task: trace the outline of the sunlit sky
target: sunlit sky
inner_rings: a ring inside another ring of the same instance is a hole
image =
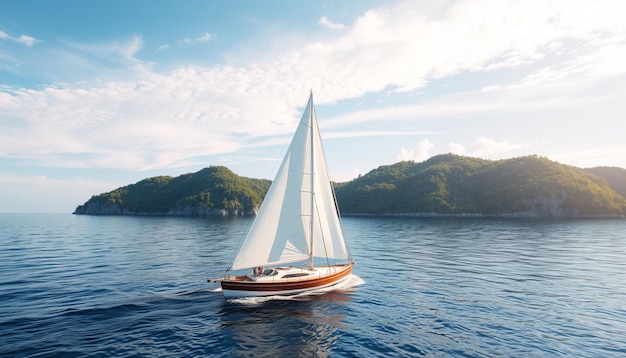
[[[503,1],[198,1],[126,0],[88,1],[16,1],[0,1],[0,212],[70,212],[94,195],[156,175],[177,175],[194,172],[211,165],[223,165],[243,176],[272,179],[312,89],[331,178],[345,182],[380,166],[404,160],[422,161],[445,152],[494,160],[534,154],[577,167],[626,166],[626,1]]]

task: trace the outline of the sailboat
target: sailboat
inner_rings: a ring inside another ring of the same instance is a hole
[[[243,297],[292,295],[334,286],[346,280],[352,272],[354,263],[345,241],[341,226],[339,211],[326,166],[318,124],[311,91],[307,104],[292,141],[251,227],[239,251],[224,278],[209,281],[220,282],[224,297]],[[231,273],[243,270],[248,273],[237,275]]]

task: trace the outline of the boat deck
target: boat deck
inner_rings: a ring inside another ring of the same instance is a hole
[[[330,276],[342,270],[347,264],[343,265],[321,266],[313,268],[293,267],[295,266],[270,268],[265,269],[261,275],[255,275],[252,273],[245,275],[233,276],[226,278],[227,281],[242,282],[278,282],[294,282],[322,278]]]
[[[293,267],[283,267],[267,269],[260,275],[249,275],[233,276],[220,280],[225,297],[231,297],[260,296],[279,295],[289,295],[336,285],[346,279],[352,271],[353,263],[341,264],[311,268]]]

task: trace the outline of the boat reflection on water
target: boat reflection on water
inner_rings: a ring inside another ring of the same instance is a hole
[[[284,357],[290,356],[319,357],[327,356],[340,337],[339,330],[346,328],[344,323],[354,287],[364,282],[357,276],[352,275],[342,287],[306,295],[244,298],[232,299],[224,301],[220,315],[224,332],[237,347],[230,351],[237,356],[251,356]]]

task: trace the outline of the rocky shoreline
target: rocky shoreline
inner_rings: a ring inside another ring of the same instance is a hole
[[[108,215],[163,216],[199,217],[207,217],[214,216],[218,217],[233,216],[255,216],[258,209],[253,211],[248,211],[232,209],[221,209],[211,208],[205,205],[184,206],[180,206],[172,209],[167,212],[157,213],[146,213],[129,211],[128,209],[122,208],[116,204],[103,204],[90,202],[83,205],[79,205],[72,214],[79,215]]]
[[[255,216],[258,210],[253,211],[233,210],[210,208],[204,205],[186,206],[180,206],[163,213],[148,213],[134,212],[121,208],[116,204],[108,205],[104,205],[96,203],[89,203],[77,207],[73,214],[80,215],[101,215],[156,216],[200,217]],[[427,212],[405,213],[342,213],[343,216],[352,217],[471,217],[486,218],[490,217],[507,218],[626,218],[622,215],[583,215],[568,213],[560,208],[560,205],[551,206],[553,210],[538,210],[536,209],[522,212],[510,213],[495,213],[491,214],[477,213],[443,213]]]

